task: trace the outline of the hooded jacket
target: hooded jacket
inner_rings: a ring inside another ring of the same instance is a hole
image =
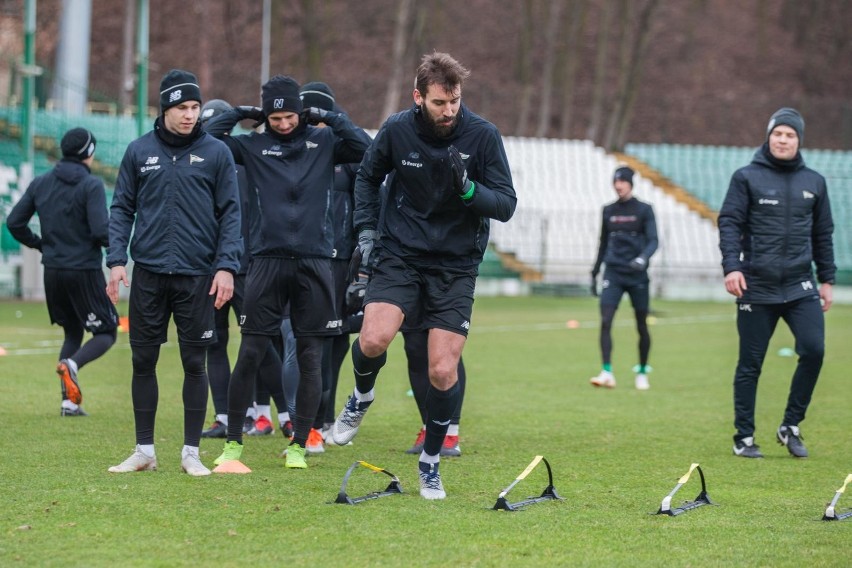
[[[396,255],[418,262],[463,267],[476,266],[481,262],[489,239],[490,219],[507,222],[515,211],[517,200],[507,159],[500,134],[495,126],[461,105],[458,124],[449,138],[434,137],[416,106],[389,117],[380,130],[361,163],[355,184],[355,208],[354,223],[357,232],[366,229],[381,229],[379,244]],[[465,163],[469,179],[476,185],[473,197],[465,201],[454,191],[448,151],[450,144],[458,149]],[[388,195],[381,228],[378,222],[381,208],[380,186],[391,171],[394,175],[388,179]]]
[[[207,275],[222,269],[237,274],[243,249],[241,233],[239,196],[234,162],[225,144],[200,131],[188,145],[178,147],[167,144],[155,129],[130,143],[122,160],[111,209],[108,266],[124,266],[127,262],[127,245],[130,240],[130,253],[135,263],[152,272],[163,274]]]
[[[819,295],[813,282],[815,263],[817,280],[822,283],[834,283],[836,270],[832,237],[834,227],[825,178],[806,166],[800,154],[788,161],[776,160],[765,143],[755,154],[752,163],[734,172],[718,220],[723,270],[725,274],[735,271],[743,272],[748,288],[737,303],[781,303]]]
[[[19,202],[15,205],[7,217],[7,226],[13,237],[25,246],[42,251],[42,263],[44,267],[77,270],[101,269],[103,262],[102,247],[108,246],[108,219],[104,186],[101,180],[92,174],[87,166],[78,160],[66,158],[62,160],[49,172],[34,179]],[[36,212],[40,221],[40,235],[34,233],[27,225]]]

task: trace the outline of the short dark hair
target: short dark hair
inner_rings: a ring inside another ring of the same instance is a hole
[[[470,75],[470,71],[463,66],[449,54],[436,51],[423,56],[415,80],[415,87],[424,97],[430,85],[439,85],[449,92],[454,91],[456,87],[461,87],[463,83]]]

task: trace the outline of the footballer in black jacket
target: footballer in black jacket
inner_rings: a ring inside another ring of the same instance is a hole
[[[336,420],[332,432],[334,442],[343,446],[354,437],[374,396],[373,389],[379,371],[384,364],[388,346],[405,320],[407,326],[428,330],[428,352],[430,387],[428,393],[426,435],[419,461],[420,493],[425,499],[442,499],[446,496],[438,468],[440,450],[459,398],[457,367],[470,325],[476,277],[488,240],[490,218],[508,222],[515,210],[516,198],[509,166],[498,129],[461,104],[462,84],[470,72],[448,54],[435,52],[424,56],[417,72],[413,94],[415,106],[388,118],[362,160],[355,184],[355,220],[361,264],[358,278],[347,291],[351,310],[363,299],[365,316],[359,338],[353,343],[352,354],[356,385],[353,393]],[[386,203],[381,204],[379,188],[386,176],[390,173]],[[378,225],[379,214],[384,206],[384,224]]]

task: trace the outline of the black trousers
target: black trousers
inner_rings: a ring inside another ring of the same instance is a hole
[[[795,339],[795,350],[799,358],[792,380],[782,425],[797,426],[805,417],[822,365],[824,354],[824,317],[819,298],[815,296],[782,304],[738,304],[737,326],[739,335],[739,358],[734,379],[735,441],[752,436],[755,429],[754,420],[757,386],[769,342],[780,318],[787,323]]]

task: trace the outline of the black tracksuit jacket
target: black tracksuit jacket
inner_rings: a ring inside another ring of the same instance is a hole
[[[438,138],[433,135],[416,107],[394,114],[384,123],[362,161],[355,183],[355,209],[354,224],[357,231],[381,228],[379,244],[394,254],[411,261],[446,266],[470,267],[480,264],[488,242],[491,219],[507,222],[514,213],[517,200],[501,136],[497,128],[462,105],[459,112],[459,122],[449,138]],[[457,148],[464,159],[469,179],[476,185],[473,198],[465,202],[454,192],[447,148],[452,144]],[[391,173],[383,225],[379,227],[381,204],[379,189],[387,174]]]
[[[174,147],[166,143],[152,130],[129,144],[122,161],[110,211],[110,243],[107,263],[109,267],[126,265],[127,261],[127,246],[131,236],[130,253],[135,263],[149,271],[162,274],[206,275],[222,269],[237,274],[243,249],[241,233],[239,195],[234,163],[228,148],[213,137],[203,132],[186,147]]]
[[[652,206],[633,197],[623,202],[619,200],[604,207],[602,213],[602,221],[598,254],[593,270],[594,275],[599,272],[601,263],[605,263],[607,268],[622,273],[637,273],[630,266],[630,262],[639,256],[645,260],[644,271],[647,271],[652,256],[658,247],[658,238],[655,217]]]
[[[7,217],[6,224],[13,237],[26,246],[42,251],[42,264],[49,268],[82,270],[101,269],[103,262],[102,248],[108,245],[108,218],[103,181],[91,174],[88,167],[79,161],[71,159],[63,159],[49,172],[34,179],[19,202],[15,205]],[[37,212],[40,220],[40,237],[28,227],[28,222]]]
[[[748,288],[738,302],[764,304],[789,302],[817,294],[813,281],[814,263],[819,282],[834,283],[836,270],[832,236],[834,227],[825,178],[806,166],[800,154],[792,160],[783,162],[771,157],[765,143],[755,154],[752,163],[736,171],[733,175],[718,218],[723,271],[726,275],[735,270],[744,274]]]
[[[268,132],[233,136],[227,135],[243,115],[235,109],[223,113],[209,120],[205,125],[207,132],[221,138],[232,151],[236,163],[245,166],[251,193],[257,201],[260,223],[259,239],[252,243],[251,256],[289,258],[333,258],[335,254],[332,202],[335,165],[359,161],[370,143],[370,137],[364,130],[354,125],[346,114],[330,112],[325,117],[327,129],[303,124],[292,134],[284,137]]]

